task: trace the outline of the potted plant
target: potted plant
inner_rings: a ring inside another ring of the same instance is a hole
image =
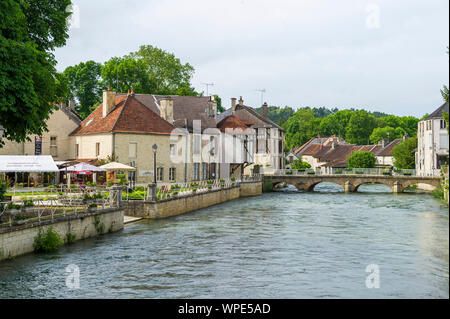
[[[97,204],[93,203],[92,203],[88,206],[88,210],[90,211],[94,211],[97,210]]]
[[[225,180],[224,179],[220,179],[220,181],[219,181],[221,185],[222,188],[225,187]]]
[[[9,202],[6,209],[7,213],[11,214],[10,215],[14,216],[20,213],[21,206],[19,205],[14,204],[13,202]]]
[[[26,212],[34,211],[34,205],[35,207],[33,200],[31,199],[26,199],[25,201],[24,199],[23,206],[23,211]]]

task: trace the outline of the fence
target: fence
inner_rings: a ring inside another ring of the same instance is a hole
[[[416,170],[412,169],[395,169],[393,170],[381,168],[356,168],[350,169],[344,168],[340,169],[340,168],[323,167],[323,168],[315,170],[311,169],[298,169],[300,170],[290,169],[276,170],[273,175],[283,176],[287,175],[288,176],[293,175],[297,176],[302,175],[367,175],[390,176],[417,176]]]
[[[50,192],[26,196],[10,196],[12,200],[5,202],[0,202],[0,227],[9,227],[48,220],[53,220],[57,217],[66,216],[72,214],[106,208],[115,207],[115,202],[110,198],[114,193],[109,190],[94,188],[86,188],[84,189],[76,189],[54,190]]]
[[[237,186],[243,182],[262,182],[262,177],[258,175],[252,176],[245,176],[240,179],[230,178],[232,179],[221,179],[197,181],[186,183],[175,183],[161,186],[156,188],[156,201],[159,201],[171,198],[175,198],[195,194],[204,193],[230,187]],[[146,200],[151,199],[152,194],[148,187],[139,186],[132,188],[127,188],[122,194],[122,199],[127,201],[142,200]]]

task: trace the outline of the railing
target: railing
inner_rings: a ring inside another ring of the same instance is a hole
[[[13,197],[11,201],[5,202],[0,202],[0,227],[9,227],[21,225],[29,223],[39,223],[44,221],[53,220],[58,217],[62,217],[70,215],[75,215],[81,212],[92,211],[99,209],[103,209],[111,207],[110,193],[104,189],[102,190],[90,188],[76,193],[68,190],[65,192],[52,195],[36,195],[18,199]]]
[[[175,183],[159,186],[156,190],[156,200],[158,201],[190,195],[210,192],[239,185],[240,182],[244,180],[231,178],[233,179],[223,179],[195,181],[187,183]],[[122,200],[127,201],[132,201],[147,200],[149,191],[147,187],[139,186],[132,189],[128,187],[122,194]],[[256,176],[251,178],[246,178],[245,181],[261,181],[261,176]]]
[[[326,167],[319,169],[315,170],[311,169],[290,169],[276,170],[273,175],[280,176],[303,176],[307,175],[311,176],[318,175],[324,175],[328,176],[335,175],[364,175],[387,176],[418,176],[415,169],[398,169],[372,168],[354,168],[350,169],[344,168],[333,168]]]

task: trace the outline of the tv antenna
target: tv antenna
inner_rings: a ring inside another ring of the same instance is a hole
[[[209,88],[210,86],[214,86],[214,83],[203,83],[201,84],[206,86],[206,96],[209,96]]]
[[[265,92],[266,94],[266,89],[256,89],[258,90],[254,90],[261,93],[261,105],[263,105],[264,101],[263,102],[264,94]]]

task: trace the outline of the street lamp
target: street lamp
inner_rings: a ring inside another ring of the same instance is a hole
[[[157,182],[157,175],[156,177],[157,172],[156,169],[157,171],[156,164],[156,156],[158,147],[155,143],[152,147],[154,154],[154,183],[156,186]]]

